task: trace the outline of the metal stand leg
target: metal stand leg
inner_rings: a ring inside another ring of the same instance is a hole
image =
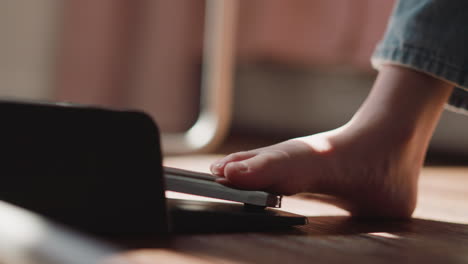
[[[195,124],[188,130],[182,133],[178,133],[162,134],[162,140],[163,152],[166,154],[178,154],[198,152],[206,152],[214,149],[224,138],[229,128],[231,117],[232,87],[232,81],[234,61],[234,40],[236,25],[238,6],[238,0],[206,0],[206,7],[203,58],[203,64],[201,92],[201,97],[200,101],[201,109],[199,116]]]

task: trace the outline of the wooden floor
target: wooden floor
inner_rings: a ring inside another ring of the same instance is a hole
[[[309,216],[309,224],[286,231],[265,233],[206,234],[190,235],[181,235],[174,238],[169,247],[160,249],[153,248],[133,250],[125,253],[126,257],[136,263],[288,263],[456,263],[468,263],[468,167],[425,167],[421,175],[418,206],[413,219],[409,221],[358,221],[349,218],[346,212],[332,206],[300,197],[288,197],[284,199],[283,210]],[[193,156],[165,159],[166,165],[202,171],[206,171],[207,165],[217,157],[213,156]]]

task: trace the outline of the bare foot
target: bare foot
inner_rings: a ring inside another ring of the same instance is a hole
[[[375,132],[375,135],[366,135],[367,131],[354,132],[352,127],[344,127],[337,130],[287,141],[279,144],[264,148],[232,154],[215,163],[211,169],[214,174],[225,177],[224,184],[239,188],[260,190],[289,195],[304,192],[318,193],[336,196],[341,201],[338,205],[348,210],[354,215],[366,216],[407,217],[412,213],[416,202],[416,187],[419,170],[424,155],[424,151],[412,151],[407,149],[418,147],[412,145],[409,138],[406,142],[390,142],[392,137],[386,133]],[[415,162],[404,162],[410,160]]]
[[[441,109],[451,90],[450,85],[423,74],[400,67],[387,66],[380,73],[373,90],[366,101],[350,122],[344,126],[332,131],[295,139],[264,148],[232,154],[214,163],[210,168],[214,174],[224,177],[220,182],[237,188],[261,190],[288,195],[304,192],[332,195],[338,198],[335,204],[351,212],[353,216],[404,218],[410,217],[416,205],[418,175],[424,159],[427,146],[440,115]]]

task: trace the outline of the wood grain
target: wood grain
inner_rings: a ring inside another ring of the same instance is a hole
[[[382,221],[358,220],[350,218],[345,211],[323,203],[299,197],[289,197],[285,199],[283,209],[309,216],[310,224],[285,231],[258,233],[207,234],[181,235],[173,237],[166,248],[148,248],[124,252],[123,256],[135,263],[340,263],[348,262],[357,263],[468,263],[468,167],[425,167],[421,175],[418,206],[413,219],[406,221]],[[166,164],[191,169],[206,171],[207,164],[217,157],[196,159],[197,157],[166,159]]]

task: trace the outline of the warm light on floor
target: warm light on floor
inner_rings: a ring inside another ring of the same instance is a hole
[[[371,235],[385,238],[397,239],[401,238],[400,236],[386,232],[374,232],[370,233],[367,234]]]

